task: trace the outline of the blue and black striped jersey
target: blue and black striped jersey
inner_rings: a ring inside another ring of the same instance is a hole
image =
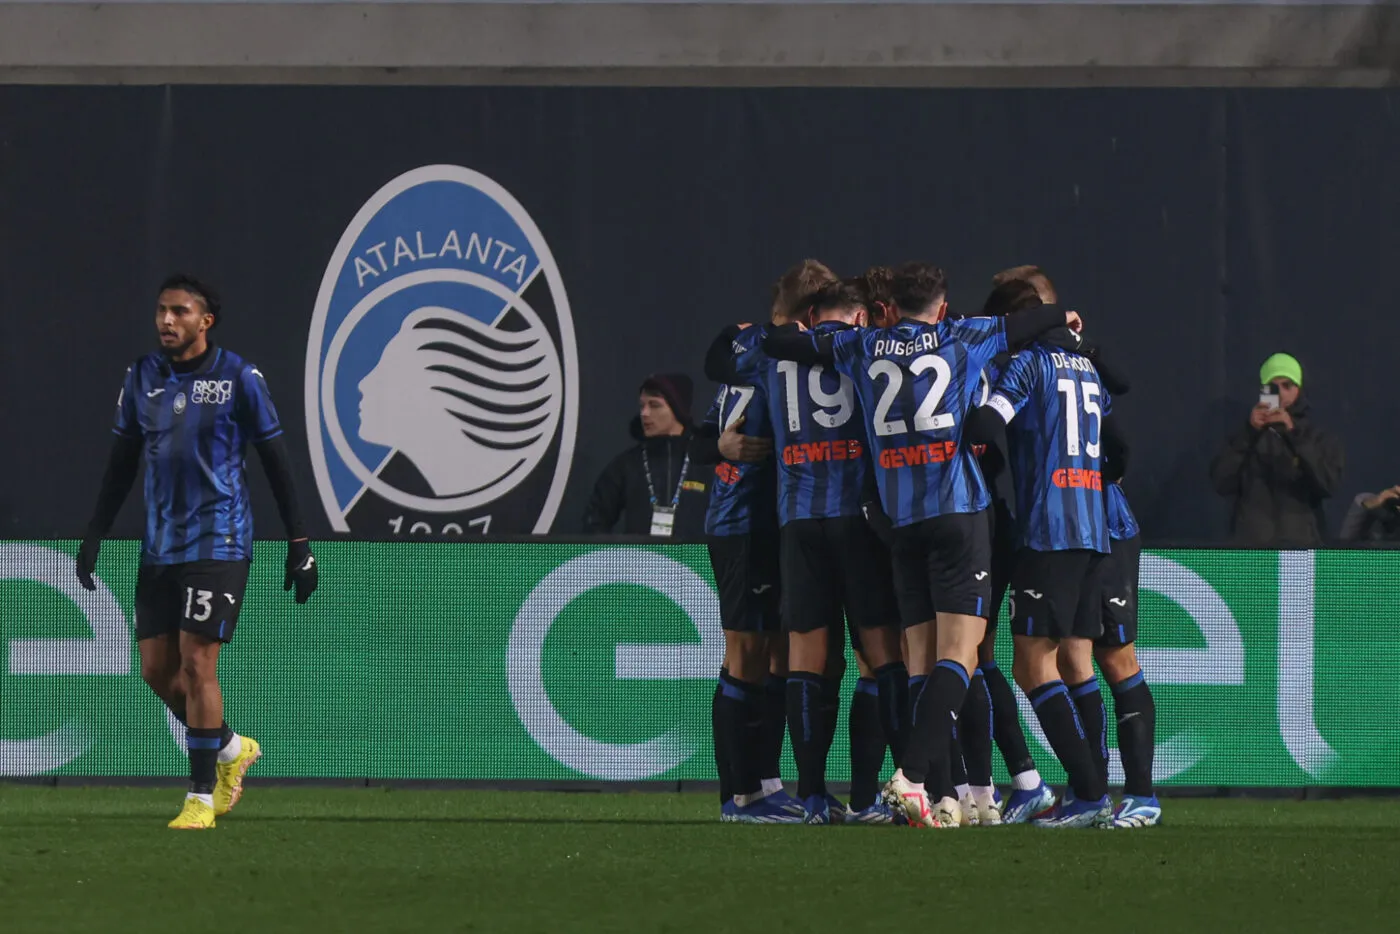
[[[1140,528],[1128,502],[1126,495],[1119,483],[1108,483],[1106,487],[1106,507],[1109,535],[1112,540],[1123,541],[1137,537],[1140,533]]]
[[[1105,501],[1103,493],[1101,443],[1102,418],[1111,412],[1111,401],[1089,359],[1078,354],[1052,349],[1041,344],[1034,344],[1014,356],[994,387],[988,404],[1006,421],[1010,462],[1016,494],[1020,545],[1042,551],[1088,549],[1106,553],[1109,549]]]
[[[741,535],[776,527],[776,477],[772,459],[757,463],[734,463],[722,460],[716,467],[705,523],[706,533],[713,536]],[[743,417],[744,423],[739,429],[743,434],[758,437],[772,437],[766,399],[761,386],[721,386],[705,420],[722,432]],[[763,336],[763,328],[749,327],[734,339],[734,353],[743,354],[756,348]]]
[[[969,407],[982,396],[981,372],[1007,345],[1004,319],[977,317],[929,324],[906,318],[890,329],[843,331],[833,335],[832,349],[838,371],[852,379],[863,413],[882,505],[895,527],[946,514],[979,512],[989,506],[989,493],[972,451],[961,445],[962,425]]]
[[[780,525],[794,520],[861,515],[862,488],[870,460],[865,456],[865,431],[851,379],[829,366],[774,360],[757,347],[736,357],[735,365],[740,377],[758,387],[766,400],[778,466],[778,513]],[[812,329],[814,334],[833,334],[851,330],[850,326],[837,322],[823,322]]]
[[[257,368],[227,350],[216,347],[195,371],[175,373],[161,354],[148,354],[129,367],[118,399],[114,431],[121,436],[143,438],[146,463],[144,490],[146,516],[143,549],[143,564],[172,564],[203,560],[244,560],[252,557],[253,525],[245,468],[246,445],[274,438],[283,432],[264,379]]]

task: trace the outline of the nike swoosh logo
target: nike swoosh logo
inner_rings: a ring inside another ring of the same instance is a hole
[[[765,584],[752,589],[752,593],[756,595],[760,595],[770,590],[772,585]]]
[[[228,592],[223,594],[230,604],[234,604],[236,602],[234,596]]]
[[[979,581],[983,580],[988,576],[988,572],[984,571],[978,573],[974,575],[975,580]]]
[[[146,393],[146,398],[153,398],[161,394],[165,391],[164,388],[157,388]]]
[[[1125,607],[1127,603],[1126,599],[1120,598],[1110,598],[1109,603],[1116,606]]]
[[[1043,593],[1040,593],[1027,589],[1022,591],[1024,594],[1032,599],[1039,600],[1043,598]]]

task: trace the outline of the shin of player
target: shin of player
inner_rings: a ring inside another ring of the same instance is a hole
[[[296,602],[304,603],[316,587],[317,569],[301,525],[278,417],[260,370],[213,343],[209,335],[222,311],[213,289],[190,277],[174,276],[160,287],[155,319],[160,349],[129,366],[118,400],[114,443],[95,511],[76,560],[80,584],[92,591],[100,546],[132,484],[143,450],[146,458],[146,524],[136,591],[136,631],[144,680],[187,728],[191,786],[180,814],[169,826],[176,829],[209,829],[241,799],[244,775],[262,754],[256,740],[235,734],[224,721],[222,692],[217,672],[220,649],[233,638],[244,596],[253,539],[243,455],[249,441],[258,449],[289,538],[284,589],[296,588]]]

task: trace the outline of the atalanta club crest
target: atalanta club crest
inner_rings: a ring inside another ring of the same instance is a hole
[[[568,302],[555,260],[537,227],[521,205],[497,183],[468,168],[442,165],[419,168],[391,181],[368,201],[343,235],[322,281],[309,336],[306,377],[308,434],[319,494],[333,529],[368,538],[478,534],[528,534],[548,531],[556,514],[572,458],[577,420],[577,353]]]

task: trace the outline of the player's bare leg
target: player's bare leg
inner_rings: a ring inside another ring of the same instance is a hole
[[[139,640],[138,645],[142,679],[182,724],[186,724],[186,702],[181,673],[178,632]]]
[[[206,829],[214,826],[215,814],[213,796],[217,779],[216,770],[218,753],[222,734],[223,702],[217,674],[218,657],[221,643],[198,634],[182,631],[179,636],[180,674],[186,694],[187,746],[189,751],[191,783],[182,811],[170,825],[173,829]]]
[[[1136,657],[1134,645],[1094,648],[1094,656],[1113,693],[1119,750],[1125,773],[1124,796],[1114,814],[1114,828],[1152,827],[1161,822],[1161,809],[1153,789],[1152,768],[1155,746],[1155,703]]]

